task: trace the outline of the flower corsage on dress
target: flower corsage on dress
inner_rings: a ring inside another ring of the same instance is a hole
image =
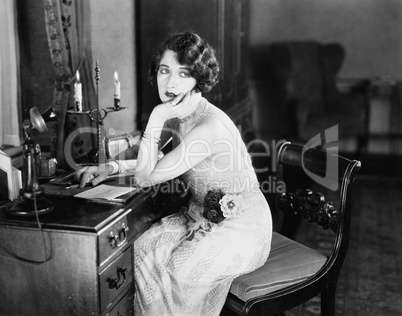
[[[225,194],[222,190],[218,189],[214,189],[207,192],[205,197],[203,206],[204,208],[203,212],[203,216],[210,221],[217,224],[226,219],[240,217],[243,211],[241,206],[242,200],[242,196],[234,194]]]

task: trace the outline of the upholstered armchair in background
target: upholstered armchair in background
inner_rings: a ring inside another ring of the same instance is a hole
[[[369,81],[360,81],[356,84],[349,87],[349,91],[340,91],[337,84],[338,74],[345,59],[346,54],[344,48],[338,43],[330,43],[326,44],[313,41],[290,41],[288,42],[276,42],[265,46],[255,47],[251,50],[250,62],[251,84],[251,95],[255,105],[254,118],[257,137],[268,141],[286,138],[304,143],[317,134],[334,125],[339,124],[339,139],[344,140],[352,138],[356,140],[356,153],[360,153],[364,147],[368,131],[368,113]]]
[[[285,42],[274,42],[267,45],[252,47],[250,57],[250,94],[254,104],[253,120],[256,138],[271,144],[273,140],[278,145],[283,138],[299,144],[305,144],[313,137],[331,127],[338,124],[338,140],[339,152],[343,153],[343,145],[352,146],[352,150],[347,153],[347,157],[360,159],[361,153],[366,150],[368,135],[370,80],[353,81],[345,91],[338,88],[338,75],[346,56],[345,50],[340,43],[330,43],[326,44],[313,41],[289,41]],[[292,238],[296,232],[300,220],[290,213],[285,214],[283,218],[273,210],[274,225],[277,221],[281,234]],[[259,169],[266,163],[260,158],[256,157],[253,162]],[[311,179],[299,177],[298,170],[294,170],[294,179],[304,178],[306,187]],[[266,179],[269,175],[265,173],[258,173],[259,179]],[[286,183],[290,187],[297,184],[290,180]],[[255,147],[252,151],[257,152],[262,149]]]

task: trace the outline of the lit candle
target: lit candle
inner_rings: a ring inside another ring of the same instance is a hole
[[[115,86],[114,97],[116,99],[120,99],[120,83],[118,79],[118,75],[116,71],[114,73],[115,82],[114,85]]]
[[[76,82],[74,85],[74,90],[75,94],[74,95],[77,111],[82,112],[82,85],[80,82],[80,78],[78,70],[76,72]]]

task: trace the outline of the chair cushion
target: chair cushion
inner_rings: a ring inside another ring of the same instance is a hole
[[[233,281],[230,292],[242,300],[245,301],[258,296],[270,293],[302,281],[313,275],[325,264],[327,257],[319,252],[274,232],[272,237],[271,250],[269,257],[265,264],[260,268],[250,273],[238,277]]]

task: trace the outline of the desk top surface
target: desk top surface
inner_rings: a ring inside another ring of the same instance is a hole
[[[54,204],[54,210],[48,214],[39,216],[40,223],[44,229],[54,229],[77,230],[82,231],[95,232],[102,228],[107,223],[111,221],[131,209],[135,210],[139,216],[144,213],[145,209],[152,213],[153,208],[148,206],[153,204],[152,197],[148,194],[144,194],[140,193],[126,204],[104,203],[100,203],[87,200],[83,200],[75,198],[61,197],[46,197],[50,202]],[[5,205],[0,210],[0,225],[1,225],[38,228],[38,224],[35,216],[23,217],[11,215],[7,213]]]
[[[150,190],[145,190],[136,194],[125,203],[107,203],[96,200],[92,200],[76,198],[72,196],[49,196],[45,195],[44,198],[54,204],[54,208],[52,212],[39,216],[40,223],[43,229],[71,230],[74,231],[97,232],[112,221],[125,213],[130,212],[134,213],[134,220],[139,223],[151,222],[165,214],[167,210],[174,204],[181,201],[183,196],[183,192],[178,180],[173,180],[165,183],[157,188]],[[6,205],[0,206],[0,226],[8,226],[30,228],[38,229],[38,224],[35,216],[25,217],[10,215],[6,210]]]

